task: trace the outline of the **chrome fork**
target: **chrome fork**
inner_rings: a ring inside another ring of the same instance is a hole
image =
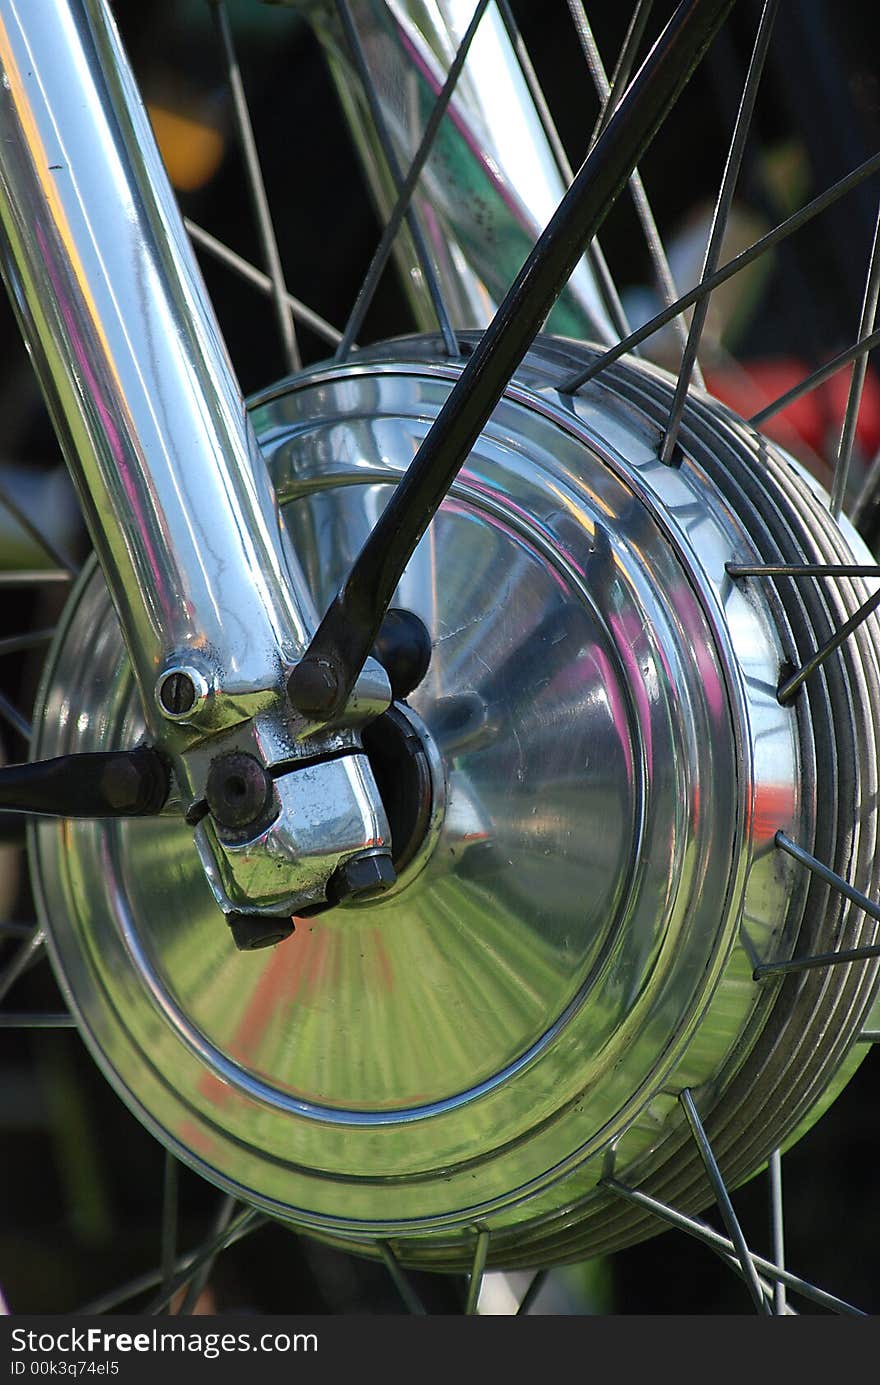
[[[307,646],[318,622],[300,566],[293,552],[135,83],[105,0],[0,0],[0,212],[4,277],[43,389],[125,637],[151,740],[169,760],[215,896],[227,915],[284,916],[324,902],[333,872],[352,858],[377,859],[380,876],[390,866],[388,825],[375,781],[359,741],[358,726],[388,707],[391,689],[382,666],[370,659],[338,724],[323,726],[293,711],[285,694],[285,681]]]
[[[241,936],[272,942],[279,918],[392,882],[388,823],[358,730],[388,707],[392,692],[383,667],[368,658],[341,712],[319,714],[326,689],[291,703],[291,671],[319,678],[321,660],[307,659],[318,621],[299,563],[290,545],[142,103],[104,0],[0,0],[0,258],[8,287],[45,394],[121,624],[143,704],[149,737],[171,766],[214,895],[228,917],[252,920]],[[488,5],[471,58],[475,70],[456,90],[455,159],[481,210],[491,209],[499,240],[525,252],[564,186],[496,9]],[[351,21],[361,35],[365,81],[378,91],[417,88],[431,99],[460,40],[463,17],[455,3],[426,11],[417,0],[358,0]],[[478,245],[456,185],[438,195],[443,210],[427,247],[457,322],[485,326],[505,286],[491,260],[470,262],[466,247]],[[383,201],[381,124],[409,157],[406,114],[379,101],[355,112],[353,123],[378,200]],[[559,302],[566,330],[606,339],[614,337],[589,263],[579,266]],[[301,5],[318,32],[344,98],[354,87],[339,30],[311,0],[281,0]],[[493,157],[471,168],[469,129]],[[515,111],[529,124],[511,153],[508,127]],[[46,811],[44,786],[25,810]],[[415,318],[425,320],[425,304],[415,293]],[[392,80],[376,83],[371,60]],[[93,767],[100,802],[102,765]],[[117,779],[133,766],[114,765]]]

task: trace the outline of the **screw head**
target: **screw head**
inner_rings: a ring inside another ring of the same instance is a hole
[[[210,691],[208,680],[200,670],[188,665],[177,665],[166,669],[160,674],[156,687],[156,701],[163,715],[171,721],[186,721],[193,718],[207,699]]]
[[[175,715],[190,711],[196,700],[196,691],[191,679],[183,672],[177,671],[168,675],[163,681],[160,688],[160,701],[165,710]]]

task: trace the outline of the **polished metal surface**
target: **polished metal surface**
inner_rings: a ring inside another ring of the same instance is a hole
[[[317,617],[290,544],[140,98],[104,0],[5,0],[0,7],[0,204],[4,271],[83,504],[85,517],[123,629],[151,737],[169,753],[186,804],[202,798],[209,759],[227,749],[253,748],[266,765],[348,748],[347,759],[308,770],[313,821],[297,820],[305,782],[281,784],[281,813],[268,842],[252,844],[247,863],[206,828],[205,842],[231,896],[255,910],[301,907],[321,899],[328,875],[342,855],[383,844],[388,833],[378,794],[353,730],[322,732],[291,714],[284,694],[285,678],[308,642]],[[186,714],[168,719],[155,700],[156,687],[181,665],[191,669],[201,691]],[[348,727],[387,707],[390,694],[384,670],[371,661],[353,697]],[[314,843],[321,803],[328,805],[320,849]],[[205,732],[215,733],[209,754],[198,742]]]
[[[51,0],[39,5],[4,0],[0,13],[0,131],[4,148],[0,179],[5,271],[35,351],[40,375],[82,497],[89,528],[132,651],[133,666],[151,721],[155,680],[167,662],[192,650],[213,686],[202,724],[235,722],[255,711],[277,684],[281,664],[294,662],[315,617],[305,598],[296,603],[274,498],[257,453],[237,386],[143,108],[108,11],[102,0]]]
[[[236,954],[199,862],[192,831],[176,820],[36,825],[31,839],[34,878],[55,964],[93,1052],[125,1099],[167,1145],[221,1186],[335,1243],[368,1247],[389,1236],[402,1263],[470,1268],[474,1218],[491,1231],[490,1262],[519,1265],[582,1255],[647,1234],[643,1215],[600,1184],[607,1173],[694,1209],[710,1197],[676,1097],[685,1086],[698,1092],[707,1124],[723,1119],[718,1159],[743,1177],[808,1118],[856,1059],[845,1057],[870,1007],[877,967],[842,966],[808,994],[753,979],[754,966],[796,944],[870,942],[874,923],[855,912],[808,909],[808,883],[773,850],[777,830],[811,847],[822,837],[823,794],[871,793],[873,728],[822,722],[820,705],[781,707],[775,695],[780,664],[795,649],[789,616],[772,586],[730,580],[725,564],[770,560],[769,541],[749,508],[747,474],[759,460],[791,525],[810,521],[825,561],[864,549],[830,522],[804,482],[701,396],[685,412],[681,468],[657,460],[672,384],[648,367],[619,367],[572,400],[553,387],[577,366],[570,347],[548,343],[529,356],[409,566],[394,601],[416,613],[432,633],[431,671],[410,698],[412,727],[427,727],[433,789],[429,830],[420,853],[385,899],[299,919],[294,936],[271,953]],[[430,342],[387,347],[384,359],[312,372],[256,399],[250,412],[316,605],[326,603],[453,384],[458,368],[425,358]],[[132,677],[104,585],[94,569],[76,589],[46,668],[34,752],[42,756],[135,742],[142,728]],[[876,813],[862,812],[850,879],[868,894],[877,884]],[[851,696],[880,663],[873,626],[845,656]],[[868,588],[853,580],[839,598],[854,607]],[[833,776],[824,746],[829,724],[835,737]],[[847,789],[846,757],[863,780]]]
[[[278,819],[242,841],[240,833],[226,832],[208,815],[196,826],[196,847],[214,897],[225,913],[252,911],[289,917],[298,910],[325,902],[325,883],[348,857],[389,846],[389,828],[366,756],[359,752],[323,763],[305,763],[274,780]]]
[[[413,199],[454,327],[485,327],[563,195],[565,186],[496,5],[490,4],[479,26],[458,85]],[[380,106],[402,169],[409,168],[438,93],[473,14],[472,0],[354,0],[351,11]],[[373,193],[384,221],[394,205],[395,195],[374,124],[333,7],[308,0],[284,0],[305,12],[320,40]],[[616,339],[590,267],[582,260],[549,317],[550,331],[612,343]],[[397,240],[404,281],[418,324],[430,328],[436,321],[414,250],[404,230]]]

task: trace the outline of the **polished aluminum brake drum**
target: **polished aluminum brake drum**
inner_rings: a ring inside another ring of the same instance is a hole
[[[122,1097],[166,1146],[214,1182],[287,1222],[350,1248],[390,1241],[402,1262],[441,1269],[469,1266],[481,1230],[494,1265],[533,1265],[605,1251],[650,1234],[660,1223],[619,1195],[634,1186],[687,1212],[713,1196],[680,1097],[690,1091],[728,1184],[742,1182],[822,1110],[865,1050],[856,1041],[872,1001],[878,963],[868,960],[782,973],[760,967],[873,943],[877,923],[813,867],[814,859],[872,898],[880,885],[877,807],[880,640],[874,618],[863,622],[799,685],[788,680],[843,626],[874,588],[858,577],[738,575],[729,568],[871,562],[853,530],[830,519],[826,499],[785,455],[698,391],[687,405],[675,466],[657,457],[673,390],[668,376],[641,363],[615,365],[573,396],[559,387],[587,357],[584,348],[548,339],[528,356],[411,561],[393,603],[416,613],[432,634],[427,678],[366,737],[391,813],[399,882],[380,903],[343,906],[298,922],[293,937],[272,951],[236,952],[182,818],[36,825],[30,838],[37,892],[56,967],[91,1049]],[[325,608],[460,373],[426,340],[397,343],[281,384],[253,401],[252,418],[319,609]],[[143,728],[118,625],[95,566],[77,584],[49,659],[38,713],[37,756],[133,745]]]

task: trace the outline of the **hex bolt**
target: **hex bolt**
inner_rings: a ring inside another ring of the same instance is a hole
[[[268,772],[256,758],[244,752],[234,752],[215,759],[211,764],[206,783],[205,796],[214,820],[221,826],[237,832],[267,817],[273,797],[272,779]]]
[[[366,901],[379,896],[396,883],[397,877],[390,854],[385,851],[361,852],[341,863],[328,880],[326,889],[327,899],[331,906],[351,901]]]
[[[206,701],[210,690],[208,681],[202,672],[190,666],[180,665],[163,671],[158,680],[156,690],[156,701],[164,716],[170,720],[186,720],[196,713],[201,705]]]
[[[169,771],[157,752],[147,747],[142,747],[138,750],[108,757],[107,768],[102,772],[100,784],[109,807],[121,814],[146,815],[158,814],[168,797],[169,783]]]

